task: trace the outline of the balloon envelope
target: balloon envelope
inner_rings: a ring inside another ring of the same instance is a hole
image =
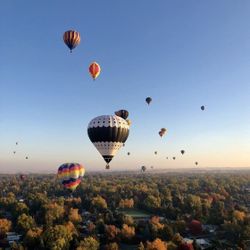
[[[126,110],[118,110],[120,111],[116,111],[115,114],[116,115],[126,120],[128,118],[129,114],[130,113]]]
[[[85,170],[83,166],[77,163],[65,163],[58,168],[58,177],[61,181],[63,186],[67,189],[74,191],[80,183],[85,173]]]
[[[97,62],[94,62],[90,64],[89,68],[89,72],[94,80],[98,77],[101,71],[101,67],[100,66]]]
[[[147,97],[145,100],[149,106],[150,102],[151,104],[152,98],[151,97]]]
[[[89,138],[94,145],[102,156],[106,163],[109,163],[116,154],[121,147],[123,146],[127,139],[129,134],[129,126],[126,120],[118,116],[114,115],[102,115],[104,116],[99,116],[91,120],[88,126],[88,134]]]
[[[72,30],[69,30],[65,32],[63,36],[64,43],[67,45],[71,52],[72,52],[73,49],[79,44],[81,39],[80,38],[80,33],[76,31]]]

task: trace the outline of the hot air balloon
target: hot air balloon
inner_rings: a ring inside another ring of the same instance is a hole
[[[17,151],[13,151],[14,155],[16,152]]]
[[[152,169],[155,167],[151,166],[151,170]]]
[[[157,155],[157,151],[155,151],[154,154]]]
[[[130,152],[127,152],[127,155],[130,155]]]
[[[177,157],[173,157],[173,160],[177,159],[175,158]]]
[[[25,158],[26,159],[28,159],[27,155]]]
[[[126,110],[118,110],[120,111],[116,111],[115,114],[116,115],[126,120],[128,118],[129,114],[130,113]]]
[[[90,64],[89,68],[89,72],[91,75],[94,81],[97,77],[98,77],[101,71],[101,67],[100,66],[97,62],[94,62]]]
[[[162,138],[163,134],[164,136],[167,130],[165,129],[167,128],[161,128],[160,132],[159,130],[159,134]]]
[[[146,166],[142,166],[141,169],[142,172],[145,172],[146,170]]]
[[[165,158],[168,159],[168,157]]]
[[[180,151],[182,155],[186,152],[183,150]]]
[[[195,162],[195,165],[198,165],[198,162]]]
[[[147,97],[145,100],[149,106],[150,102],[151,104],[152,98],[151,97]]]
[[[18,145],[18,142],[16,142],[16,145]]]
[[[77,163],[64,163],[66,164],[62,164],[58,169],[58,177],[61,181],[63,186],[67,189],[74,191],[80,183],[85,173],[85,170],[83,166]]]
[[[121,147],[123,146],[127,139],[129,134],[129,126],[126,121],[122,118],[118,116],[114,115],[102,115],[104,116],[99,116],[91,120],[88,126],[88,135],[91,142],[92,142],[108,165],[109,163],[116,154]]]
[[[81,39],[80,38],[80,33],[76,31],[72,30],[69,30],[65,32],[63,36],[64,43],[67,45],[70,50],[71,54],[72,52],[72,50],[78,45],[79,45]]]
[[[201,106],[201,110],[204,111],[205,110],[205,106]]]

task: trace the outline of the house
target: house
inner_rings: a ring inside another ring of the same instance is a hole
[[[188,244],[192,244],[193,243],[193,239],[187,238],[183,238],[183,241]]]
[[[211,246],[210,242],[206,239],[204,239],[200,238],[202,239],[196,239],[196,242],[199,247],[203,250],[204,250],[210,247]]]
[[[21,241],[20,240],[22,236],[23,235],[20,235],[14,232],[7,232],[6,234],[6,238],[9,244],[11,245],[15,242]]]

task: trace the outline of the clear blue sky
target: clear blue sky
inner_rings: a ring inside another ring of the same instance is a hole
[[[195,161],[199,161],[201,167],[246,167],[250,165],[250,1],[212,0],[206,1],[188,0],[127,0],[67,1],[63,0],[25,1],[1,1],[0,17],[0,172],[45,171],[54,172],[61,163],[73,161],[83,163],[87,170],[104,169],[105,163],[87,137],[87,126],[89,121],[97,115],[110,114],[121,108],[129,110],[132,123],[130,136],[125,147],[121,149],[111,163],[112,170],[134,169],[144,165],[157,168],[172,167],[193,167]],[[63,32],[69,29],[75,29],[81,33],[81,44],[70,54],[62,39]],[[88,73],[88,66],[92,61],[96,61],[102,66],[102,72],[94,83]],[[168,128],[167,134],[162,140],[157,134],[161,127]],[[149,108],[144,101],[147,96],[154,98]],[[177,156],[177,161],[165,160],[166,156]],[[203,113],[200,109],[201,105],[207,106]],[[182,158],[180,149],[187,150]],[[154,155],[154,150],[158,150],[158,156]],[[25,160],[25,155],[29,155],[29,160]],[[13,156],[13,150],[18,152]],[[127,156],[128,150],[132,155]]]

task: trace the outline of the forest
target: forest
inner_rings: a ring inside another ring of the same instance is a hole
[[[40,249],[65,250],[69,249],[84,250],[119,250],[133,249],[140,250],[159,250],[240,249],[245,250],[249,249],[250,243],[250,170],[244,170],[233,173],[185,173],[123,172],[87,173],[75,191],[71,192],[63,187],[56,175],[40,175],[36,174],[16,175],[0,175],[0,249]]]

